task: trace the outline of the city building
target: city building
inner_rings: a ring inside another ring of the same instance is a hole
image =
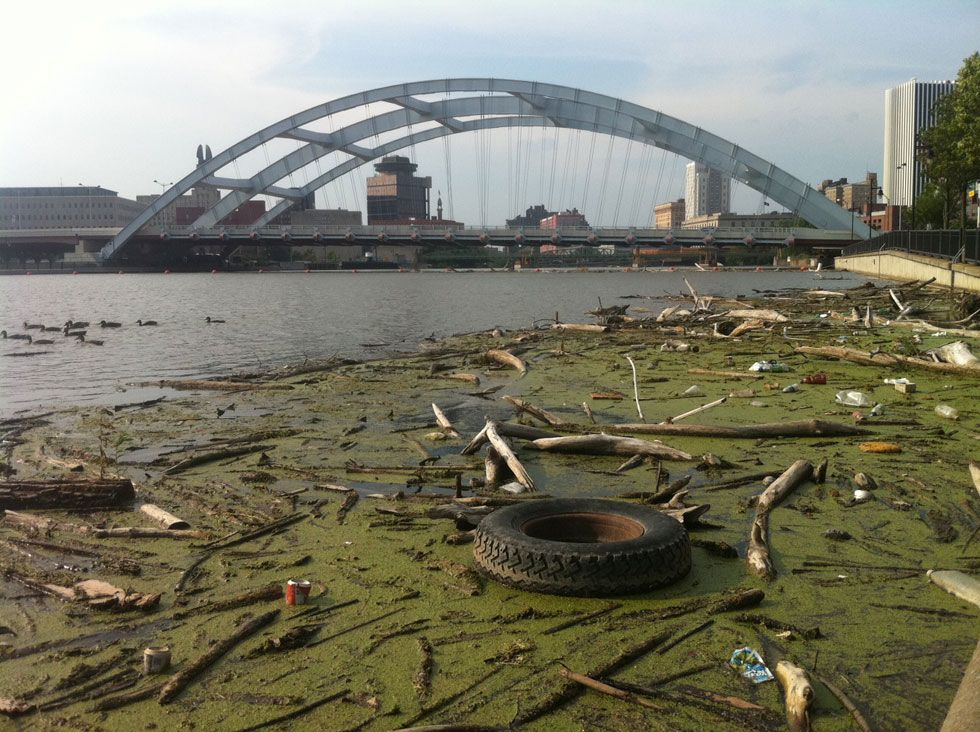
[[[519,215],[511,219],[506,220],[506,224],[508,228],[538,228],[542,219],[549,217],[556,212],[549,211],[544,205],[538,204],[527,209],[524,215]]]
[[[935,123],[934,104],[953,89],[954,81],[919,82],[913,79],[905,83],[885,91],[884,130],[884,165],[882,190],[889,204],[899,206],[911,206],[915,198],[921,193],[926,181],[917,145],[921,146],[917,136]]]
[[[687,218],[682,224],[681,229],[705,229],[730,228],[755,229],[792,227],[800,218],[795,214],[789,212],[781,213],[774,213],[760,214],[716,213]]]
[[[217,226],[248,226],[257,221],[266,212],[266,202],[262,199],[252,199],[242,203],[220,221]],[[200,206],[184,206],[176,209],[176,215],[175,222],[177,226],[191,226],[207,209]]]
[[[563,212],[553,213],[539,221],[538,227],[544,229],[573,228],[589,228],[589,225],[584,215],[579,212],[577,208],[567,209]]]
[[[686,167],[685,214],[686,218],[693,218],[716,213],[728,213],[730,209],[730,178],[718,171],[698,162],[691,162]]]
[[[377,174],[367,179],[367,225],[381,224],[398,221],[429,219],[430,201],[431,177],[418,177],[414,175],[418,166],[410,161],[407,157],[394,155],[382,158],[381,162],[374,165]]]
[[[878,196],[878,178],[876,173],[868,172],[864,181],[851,183],[845,178],[835,180],[825,179],[818,187],[818,191],[822,192],[829,200],[850,211],[866,211],[869,203],[873,204],[877,202]]]
[[[117,192],[97,186],[72,186],[44,187],[18,187],[0,188],[0,229],[61,229],[111,227],[123,227],[142,211],[146,204],[119,197]]]
[[[155,227],[166,228],[178,225],[178,217],[183,221],[187,221],[189,215],[185,213],[178,216],[178,211],[184,209],[193,209],[202,213],[217,204],[221,197],[220,192],[215,188],[207,186],[199,186],[194,188],[188,193],[181,196],[161,211],[156,214],[147,222],[146,227]],[[154,202],[160,196],[153,194],[151,195],[137,195],[136,201],[143,204],[144,208]]]
[[[685,218],[685,199],[681,198],[676,201],[657,204],[654,208],[655,218],[655,226],[659,229],[669,229],[680,227]]]

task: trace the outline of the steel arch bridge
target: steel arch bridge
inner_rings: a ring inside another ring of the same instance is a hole
[[[458,133],[509,127],[548,127],[574,129],[615,136],[650,145],[705,164],[762,193],[818,228],[845,230],[852,226],[855,235],[868,239],[871,229],[801,180],[755,154],[701,128],[656,110],[598,93],[555,84],[488,78],[461,78],[404,83],[361,92],[330,101],[285,118],[245,138],[198,166],[149,205],[100,251],[103,261],[112,260],[151,218],[199,183],[230,191],[192,223],[192,229],[211,229],[243,203],[260,194],[281,199],[251,226],[256,231],[309,194],[362,165],[413,145]],[[299,141],[302,145],[247,178],[218,177],[217,173],[251,151],[277,138]],[[282,179],[333,152],[350,156],[301,187],[285,187]],[[365,118],[328,134],[303,127],[335,114],[363,108]],[[406,130],[408,134],[371,147],[367,142],[371,137]],[[383,102],[394,109],[371,116],[368,105]],[[421,97],[444,94],[444,99],[426,100]],[[432,123],[431,127],[417,131],[412,128]],[[479,96],[448,96],[476,92]]]

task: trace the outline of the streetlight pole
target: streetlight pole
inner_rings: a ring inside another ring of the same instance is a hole
[[[173,185],[173,182],[167,183],[162,182],[156,179],[155,178],[153,182],[161,186],[161,197],[165,189]]]

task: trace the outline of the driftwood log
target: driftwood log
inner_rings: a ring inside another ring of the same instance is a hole
[[[207,538],[211,535],[204,530],[182,529],[160,529],[140,527],[114,527],[107,529],[92,529],[89,533],[96,538],[157,538],[180,539],[200,539]]]
[[[840,359],[864,365],[877,366],[894,366],[898,365],[948,373],[973,376],[980,376],[980,363],[969,366],[964,366],[887,353],[877,353],[873,355],[868,352],[843,347],[829,346],[799,346],[794,349],[798,353]]]
[[[938,586],[962,599],[980,607],[980,581],[962,572],[954,570],[929,570],[927,574],[930,580]]]
[[[781,475],[759,496],[756,507],[756,514],[751,527],[746,557],[748,568],[751,572],[768,580],[775,577],[776,572],[770,557],[768,542],[769,534],[769,514],[772,508],[798,485],[812,476],[813,465],[807,460],[798,460]]]
[[[279,614],[279,610],[273,610],[253,618],[239,627],[229,636],[213,645],[207,652],[172,676],[161,690],[158,698],[159,704],[166,704],[173,700],[192,681],[238,644],[275,620]]]
[[[788,422],[730,426],[662,423],[656,424],[634,423],[603,425],[603,429],[609,432],[646,434],[675,435],[740,439],[753,439],[769,437],[834,437],[872,434],[869,430],[846,424],[816,419]]]
[[[188,457],[165,469],[162,474],[169,475],[178,473],[188,469],[219,460],[257,452],[263,452],[273,449],[274,445],[264,444],[266,445],[249,445],[204,452]]]
[[[980,644],[979,642],[967,667],[964,677],[954,698],[940,732],[972,732],[976,729],[980,714]]]
[[[683,461],[694,460],[690,454],[666,445],[660,442],[598,433],[572,436],[546,438],[533,440],[530,444],[537,449],[550,452],[601,455],[648,455],[663,459]]]
[[[576,323],[554,323],[550,327],[555,330],[572,331],[579,331],[604,333],[609,331],[609,327],[605,325]]]
[[[122,507],[129,504],[135,499],[135,491],[132,481],[128,479],[102,479],[85,481],[71,480],[23,481],[10,481],[0,482],[0,509],[42,509],[47,508],[84,510],[98,508]]]
[[[488,358],[501,364],[513,367],[523,375],[527,372],[527,367],[524,361],[509,351],[498,349],[490,349],[485,353]]]
[[[189,529],[190,525],[188,522],[170,513],[154,504],[143,504],[140,508],[141,511],[159,523],[166,529],[170,530]]]
[[[789,322],[788,317],[770,309],[736,309],[727,311],[724,315],[728,317],[760,320],[770,322]]]
[[[518,482],[530,491],[535,491],[534,482],[505,439],[498,433],[496,423],[490,421],[486,427],[486,436],[490,443],[506,464]]]
[[[551,426],[556,427],[566,424],[566,421],[556,415],[538,407],[523,399],[508,395],[506,395],[501,398],[514,406],[517,410],[518,414],[526,412]]]
[[[461,436],[440,407],[436,404],[432,402],[431,406],[437,422],[444,434],[453,438],[458,438]]]
[[[496,430],[500,436],[528,440],[560,436],[553,432],[535,427],[506,422],[494,422]],[[487,425],[464,447],[460,454],[465,455],[475,454],[488,441],[486,433]]]
[[[809,732],[811,728],[809,716],[809,709],[814,697],[814,692],[808,676],[804,669],[782,659],[777,665],[775,671],[775,677],[783,687],[788,725],[791,732]]]

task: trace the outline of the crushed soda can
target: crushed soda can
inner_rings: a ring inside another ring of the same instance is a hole
[[[744,647],[734,651],[729,662],[730,666],[740,672],[742,676],[756,683],[762,683],[774,679],[773,674],[766,666],[762,658],[757,651],[749,647]]]

